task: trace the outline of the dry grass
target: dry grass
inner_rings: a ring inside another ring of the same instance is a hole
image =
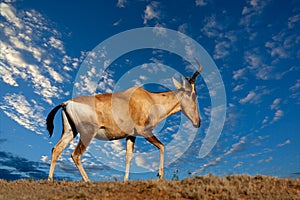
[[[0,199],[119,199],[173,199],[273,199],[300,199],[300,179],[281,179],[273,177],[261,176],[256,176],[252,177],[245,175],[237,175],[221,178],[211,175],[209,176],[189,178],[181,181],[161,181],[157,180],[139,181],[131,181],[127,183],[117,182],[98,182],[86,183],[82,182],[60,181],[49,182],[47,181],[31,181],[27,180],[9,181],[0,180]]]

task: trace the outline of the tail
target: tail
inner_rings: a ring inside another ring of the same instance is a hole
[[[50,112],[47,117],[46,121],[47,129],[49,133],[49,137],[51,137],[53,133],[54,127],[53,123],[54,117],[59,109],[65,105],[63,103],[57,106],[53,109]]]

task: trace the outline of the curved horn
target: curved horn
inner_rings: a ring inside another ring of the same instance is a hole
[[[191,79],[189,79],[190,84],[194,84],[196,79],[196,78],[202,70],[203,68],[200,62],[195,58],[194,58],[196,62],[199,67],[198,69],[193,75]]]

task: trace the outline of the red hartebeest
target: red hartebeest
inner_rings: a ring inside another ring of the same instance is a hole
[[[200,119],[198,109],[197,96],[195,88],[195,79],[202,69],[202,65],[196,60],[199,68],[190,79],[187,77],[185,82],[181,76],[181,84],[173,78],[174,85],[177,89],[172,91],[155,93],[150,92],[139,87],[133,87],[121,92],[109,94],[98,94],[91,96],[80,96],[67,101],[55,107],[49,114],[47,118],[47,128],[51,137],[54,129],[53,120],[57,111],[62,107],[63,132],[60,140],[52,150],[52,157],[48,180],[53,180],[54,169],[57,159],[65,148],[74,138],[79,132],[80,136],[79,142],[72,155],[72,159],[79,170],[84,180],[88,183],[89,179],[81,163],[80,158],[93,138],[104,140],[114,140],[126,138],[126,165],[124,181],[128,181],[130,164],[133,154],[134,145],[136,136],[142,136],[160,150],[159,178],[163,178],[164,170],[164,145],[154,136],[152,132],[156,125],[166,117],[175,113],[181,111],[188,117],[196,128],[200,127]]]

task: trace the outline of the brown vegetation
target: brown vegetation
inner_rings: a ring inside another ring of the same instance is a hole
[[[119,182],[98,182],[86,183],[82,182],[60,181],[49,182],[47,181],[32,181],[28,180],[8,181],[0,180],[0,199],[119,199],[117,200],[126,199],[213,199],[300,199],[300,179],[281,179],[273,177],[261,176],[256,176],[252,177],[245,175],[237,176],[237,175],[221,178],[212,175],[208,176],[189,178],[179,181],[158,180],[138,181],[131,181],[127,183]]]

